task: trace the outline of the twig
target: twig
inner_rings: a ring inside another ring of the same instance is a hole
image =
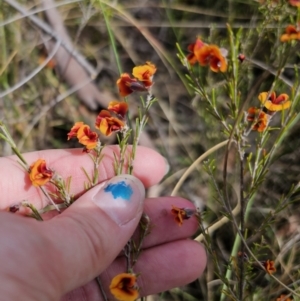
[[[108,299],[105,292],[99,276],[97,278],[96,276],[96,281],[100,290],[102,296],[104,300],[104,301],[108,301]]]
[[[228,143],[228,140],[226,140],[216,145],[207,151],[203,154],[195,161],[193,163],[185,172],[179,180],[175,186],[171,194],[171,196],[175,196],[178,192],[178,191],[186,179],[195,168],[205,159],[214,152],[224,146]]]
[[[206,234],[209,235],[210,235],[215,231],[221,227],[229,221],[231,221],[225,216],[223,216],[220,220],[210,226],[205,229]],[[241,207],[240,205],[240,201],[239,200],[235,208],[232,210],[231,215],[233,217],[237,215],[240,211]],[[194,239],[195,241],[202,242],[204,238],[204,236],[205,235],[201,234]]]
[[[242,156],[240,159],[240,211],[240,228],[241,234],[244,238],[245,234],[245,217],[244,188],[244,159]],[[244,282],[245,274],[244,276],[245,269],[243,260],[240,260],[240,265],[239,269],[240,273],[239,286],[239,296],[240,300],[243,300],[244,286]],[[245,247],[243,243],[241,246],[242,257],[242,259],[245,251]]]
[[[293,87],[293,83],[287,78],[280,73],[279,76],[278,74],[278,70],[262,62],[255,59],[251,59],[246,57],[246,59],[245,60],[262,69],[266,71],[267,71],[275,76],[278,76],[278,78],[284,82],[287,85],[292,88]]]

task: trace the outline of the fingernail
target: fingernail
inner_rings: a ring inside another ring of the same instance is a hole
[[[120,226],[121,226],[127,223],[132,219],[136,218],[137,214],[142,212],[143,204],[145,196],[145,188],[140,180],[131,175],[121,175],[113,178],[106,182],[100,189],[92,198],[92,201],[106,213],[113,220]]]

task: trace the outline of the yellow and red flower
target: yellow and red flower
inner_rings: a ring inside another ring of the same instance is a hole
[[[286,295],[285,294],[281,294],[280,297],[277,298],[276,301],[291,301],[293,300]]]
[[[88,150],[94,149],[97,146],[98,140],[99,142],[97,133],[92,131],[89,126],[85,124],[82,122],[76,122],[68,134],[68,141],[72,138],[77,138],[79,142],[80,143],[85,146],[85,149]]]
[[[174,215],[175,215],[175,220],[179,226],[182,226],[183,222],[183,220],[189,219],[195,212],[195,210],[186,208],[180,208],[176,206],[172,205],[171,213]]]
[[[275,92],[270,93],[268,92],[263,92],[259,94],[258,98],[262,104],[263,104],[266,109],[272,112],[279,111],[287,109],[291,106],[291,101],[287,100],[289,99],[289,96],[286,94],[285,93],[281,94],[277,97]],[[268,100],[267,98],[268,96]]]
[[[97,133],[92,131],[88,125],[84,124],[79,129],[77,133],[78,142],[85,146],[86,149],[89,150],[93,149],[97,146],[98,140],[98,135]]]
[[[269,120],[269,116],[264,112],[261,109],[253,107],[250,107],[248,110],[247,120],[251,122],[255,122],[252,126],[252,130],[258,131],[259,132],[263,132],[266,128],[268,124]]]
[[[295,7],[300,7],[300,0],[289,0],[289,4]]]
[[[73,138],[77,137],[77,133],[80,127],[84,125],[84,123],[82,122],[76,122],[73,127],[72,127],[70,131],[67,135],[68,136],[68,140],[71,140],[69,139]]]
[[[117,81],[117,87],[118,85],[120,95],[124,97],[127,96],[133,92],[135,91],[131,88],[132,86],[132,85],[137,83],[137,80],[133,78],[132,79],[128,73],[123,73]]]
[[[101,110],[96,119],[95,125],[97,129],[106,136],[110,136],[113,132],[117,132],[122,130],[125,126],[125,122],[116,117],[112,116],[110,112],[106,110]]]
[[[136,282],[138,277],[134,274],[126,273],[122,273],[120,274],[119,274],[113,278],[109,287],[111,294],[117,299],[121,301],[132,301],[136,300],[139,296],[138,287]]]
[[[187,59],[191,65],[194,65],[197,61],[197,57],[195,55],[195,51],[196,51],[205,45],[206,45],[198,36],[196,40],[196,41],[188,46],[188,50],[191,52],[187,55]]]
[[[57,64],[55,60],[54,59],[50,59],[46,65],[46,67],[50,69],[54,69]],[[41,54],[38,59],[39,66],[40,65],[42,65],[45,61],[47,58],[47,56],[43,54]]]
[[[122,116],[120,117],[125,118],[126,114],[128,110],[128,104],[125,102],[111,101],[108,106],[108,110],[112,112],[113,112],[119,116]]]
[[[219,47],[215,45],[205,45],[195,50],[194,53],[200,65],[205,66],[209,65],[211,70],[214,72],[226,72],[227,70],[227,61],[225,57],[223,55]]]
[[[48,168],[47,169],[46,162],[44,159],[39,159],[29,167],[29,177],[31,181],[34,186],[42,186],[49,182],[52,178],[54,174],[54,171]]]
[[[155,65],[150,62],[146,62],[146,64],[144,65],[134,67],[132,73],[135,78],[142,82],[143,82],[144,86],[148,88],[148,87],[152,86],[153,82],[152,81],[153,76],[157,70]]]
[[[262,262],[262,263],[267,273],[271,275],[272,274],[276,272],[276,267],[275,269],[274,261],[270,260],[266,260],[268,261]]]
[[[293,40],[300,40],[300,32],[299,28],[297,28],[293,25],[288,25],[285,30],[285,33],[281,36],[280,41],[283,42],[287,42]]]

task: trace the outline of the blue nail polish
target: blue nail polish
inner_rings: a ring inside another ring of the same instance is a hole
[[[133,190],[130,185],[126,184],[126,182],[124,181],[120,181],[122,182],[110,184],[103,190],[106,192],[111,192],[114,198],[114,199],[119,198],[129,201],[132,194],[133,194]]]

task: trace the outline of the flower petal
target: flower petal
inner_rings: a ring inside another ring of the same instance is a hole
[[[108,106],[108,110],[115,113],[115,114],[119,115],[123,118],[124,118],[128,110],[128,104],[125,102],[111,101]]]
[[[152,82],[152,78],[156,71],[157,70],[155,65],[150,62],[146,62],[146,64],[144,65],[134,67],[132,73],[134,77],[143,82],[146,87],[150,87],[153,83]]]
[[[272,274],[276,272],[276,267],[275,269],[274,261],[270,260],[266,260],[268,261],[263,262],[263,266],[264,266],[266,271],[268,274]]]
[[[91,131],[90,127],[87,125],[83,125],[83,127],[82,125],[78,131],[77,136],[79,143],[80,143],[86,147],[86,149],[90,150],[95,148],[97,146],[98,140],[98,136],[96,132]]]
[[[171,213],[174,215],[175,215],[175,220],[179,226],[182,226],[183,222],[183,220],[189,219],[193,214],[194,216],[195,210],[187,208],[180,208],[176,206],[172,205]]]
[[[259,94],[258,98],[260,101],[264,106],[264,107],[270,111],[279,111],[287,109],[291,106],[291,101],[288,100],[289,96],[286,94],[280,94],[277,98],[275,92],[272,92],[271,94],[268,92],[263,92]],[[267,99],[267,98],[269,94],[269,99]]]
[[[133,301],[137,299],[139,295],[137,284],[136,285],[137,278],[135,274],[126,273],[122,273],[117,275],[113,278],[109,287],[110,291],[115,298],[121,301]]]
[[[199,49],[205,45],[206,45],[198,36],[196,40],[196,41],[188,46],[188,50],[191,52],[187,55],[187,59],[191,65],[195,64],[197,61],[197,57],[195,55],[195,51]]]
[[[51,180],[54,174],[54,172],[50,169],[48,169],[46,165],[46,161],[43,159],[39,159],[31,165],[29,171],[29,177],[31,181],[34,186],[42,186],[44,185]]]
[[[260,109],[259,108],[251,107],[248,109],[247,120],[251,122],[254,122],[254,124],[252,124],[252,130],[258,131],[259,132],[263,132],[267,127],[269,120],[269,118],[267,114]]]
[[[281,35],[280,41],[283,42],[287,42],[293,40],[300,40],[300,31],[293,25],[288,25],[285,30],[285,34]]]
[[[137,82],[137,80],[130,77],[129,74],[125,73],[123,73],[119,79],[117,81],[117,87],[118,85],[120,95],[124,97],[127,96],[133,92],[135,90],[131,89],[132,82],[133,83]]]
[[[106,110],[102,110],[98,115],[96,119],[95,125],[99,130],[101,133],[107,136],[110,136],[113,132],[117,132],[122,130],[124,128],[125,124],[123,121],[117,118],[112,116],[110,112]]]
[[[227,61],[225,57],[222,54],[219,48],[215,45],[205,45],[199,49],[195,51],[195,55],[199,63],[203,66],[210,65],[210,69],[214,72],[226,72],[227,70]]]
[[[300,7],[300,0],[289,0],[289,4],[295,7]]]
[[[84,123],[82,122],[76,122],[73,127],[72,127],[70,131],[67,135],[68,136],[68,140],[70,140],[72,138],[77,137],[77,133],[80,127],[84,125]]]

